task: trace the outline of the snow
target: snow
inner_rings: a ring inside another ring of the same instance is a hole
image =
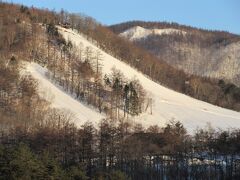
[[[132,41],[137,40],[148,37],[148,36],[153,35],[157,35],[174,34],[187,34],[185,33],[187,32],[176,29],[171,28],[163,29],[146,29],[142,27],[138,26],[136,26],[127,30],[122,33],[119,34],[119,36],[123,37]]]
[[[104,118],[104,115],[99,113],[92,108],[85,105],[78,101],[79,100],[74,99],[74,97],[67,93],[58,86],[50,81],[46,74],[48,70],[35,63],[29,63],[25,62],[25,68],[24,73],[30,74],[32,77],[38,81],[38,91],[40,96],[50,102],[52,107],[66,110],[68,112],[70,111],[74,116],[74,122],[78,127],[82,125],[86,122],[88,121],[93,123],[93,125],[97,126],[100,121],[100,120]]]
[[[120,70],[128,79],[137,78],[145,89],[153,97],[154,103],[152,116],[149,111],[144,113],[139,117],[137,117],[133,120],[138,123],[142,123],[145,128],[151,125],[156,125],[163,126],[167,123],[172,120],[179,121],[186,127],[189,133],[193,133],[193,132],[197,127],[202,128],[210,123],[212,127],[216,128],[220,128],[226,130],[230,128],[240,128],[240,113],[230,110],[215,106],[211,104],[201,101],[195,99],[180,93],[174,91],[164,87],[154,82],[149,79],[144,75],[136,70],[125,63],[119,60],[104,52],[87,40],[81,35],[69,29],[58,27],[60,32],[65,39],[69,39],[76,45],[84,45],[85,47],[89,46],[95,50],[101,51],[103,59],[102,63],[103,67],[102,69],[103,73],[108,74],[111,72],[112,67],[115,67]],[[70,106],[70,109],[79,109],[84,108],[81,104],[77,103]],[[98,117],[96,113],[92,116]],[[80,107],[74,107],[79,105]]]

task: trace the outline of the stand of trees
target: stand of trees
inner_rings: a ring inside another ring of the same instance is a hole
[[[99,124],[98,129],[95,129],[91,123],[86,123],[82,127],[78,128],[65,118],[59,119],[59,112],[55,111],[49,119],[44,120],[39,117],[38,121],[26,127],[13,127],[7,133],[1,130],[0,143],[0,177],[3,179],[27,179],[25,178],[36,179],[97,179],[101,178],[106,179],[162,179],[166,178],[175,179],[222,179],[238,179],[240,176],[239,147],[239,130],[227,131],[215,131],[210,128],[206,130],[202,129],[196,131],[195,135],[191,136],[187,134],[185,128],[178,122],[171,122],[163,128],[155,126],[145,129],[140,125],[132,125],[127,122],[108,119],[102,120]]]
[[[77,99],[95,107],[101,112],[105,112],[109,116],[118,118],[125,117],[129,115],[136,116],[140,114],[146,110],[146,94],[143,88],[136,79],[128,80],[124,77],[120,71],[116,69],[112,69],[112,73],[108,75],[106,74],[103,76],[101,71],[102,67],[101,60],[102,62],[102,55],[100,51],[95,51],[90,47],[85,47],[81,44],[78,46],[74,45],[69,41],[66,42],[60,35],[54,24],[46,24],[47,37],[43,30],[42,33],[38,33],[38,42],[41,46],[33,50],[33,55],[32,59],[40,64],[47,66],[49,70],[49,78],[62,87],[68,92],[74,95]],[[45,47],[48,47],[47,53]]]

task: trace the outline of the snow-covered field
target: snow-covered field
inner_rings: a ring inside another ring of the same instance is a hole
[[[51,82],[46,75],[46,73],[48,70],[35,63],[27,63],[26,61],[25,66],[25,73],[28,73],[32,75],[34,79],[38,80],[38,87],[39,95],[46,99],[48,101],[52,103],[52,107],[63,109],[67,110],[67,111],[72,113],[74,116],[75,121],[74,123],[78,126],[82,126],[85,122],[89,121],[93,123],[94,125],[98,125],[99,121],[103,118],[104,118],[104,115],[99,113],[92,108],[85,105],[76,100],[73,96],[70,95],[64,91],[57,85]]]
[[[132,41],[140,39],[145,38],[151,35],[156,35],[173,34],[186,34],[186,32],[176,29],[171,28],[163,29],[147,29],[139,26],[135,26],[119,34],[119,36],[126,38]]]
[[[103,56],[103,62],[102,60],[103,67],[102,69],[103,73],[107,74],[111,72],[111,68],[115,67],[123,72],[124,75],[130,79],[136,77],[147,91],[152,95],[154,102],[153,112],[152,116],[149,112],[147,112],[138,117],[133,121],[141,123],[145,126],[156,125],[162,126],[171,120],[181,121],[190,133],[198,127],[205,127],[209,122],[213,127],[222,129],[235,128],[240,128],[240,113],[230,110],[215,106],[205,102],[200,101],[190,97],[174,91],[164,87],[152,81],[142,74],[128,65],[121,61],[104,52],[99,49],[93,44],[88,41],[81,35],[69,29],[66,29],[59,27],[59,32],[63,35],[65,39],[69,39],[76,45],[82,44],[86,47],[87,46],[91,47],[95,50],[100,50]],[[71,106],[70,109],[76,107]],[[96,121],[96,118],[91,120]]]

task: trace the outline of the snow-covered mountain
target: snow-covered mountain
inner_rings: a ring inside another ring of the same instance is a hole
[[[230,110],[218,107],[205,102],[200,101],[169,89],[151,80],[144,75],[125,63],[104,52],[85,38],[85,37],[69,29],[58,27],[59,31],[66,40],[71,40],[76,46],[81,45],[81,46],[90,47],[94,50],[99,50],[102,54],[102,66],[103,75],[111,72],[112,67],[121,70],[128,79],[137,78],[145,89],[152,97],[154,102],[153,106],[152,115],[149,111],[131,120],[137,123],[141,123],[146,127],[153,125],[163,126],[169,121],[173,120],[182,122],[189,132],[190,134],[198,127],[205,127],[209,122],[213,127],[222,129],[235,128],[240,128],[240,113]],[[54,107],[67,109],[73,112],[78,119],[76,123],[80,125],[87,121],[91,121],[96,125],[104,116],[91,108],[77,101],[65,92],[59,87],[55,85],[46,77],[45,73],[47,70],[36,64],[32,64],[27,65],[27,70],[39,81],[40,91],[50,92],[54,95],[54,99],[52,100]]]
[[[139,26],[135,26],[119,34],[120,36],[130,40],[132,41],[140,39],[145,38],[151,35],[160,35],[158,36],[165,34],[186,34],[186,32],[176,29],[171,28],[163,29],[147,29]]]

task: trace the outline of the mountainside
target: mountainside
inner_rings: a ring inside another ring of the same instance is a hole
[[[225,32],[215,31],[209,31],[183,26],[177,24],[159,23],[135,22],[129,22],[109,27],[116,33],[132,41],[139,46],[147,50],[158,57],[160,59],[165,61],[172,66],[183,70],[187,73],[208,77],[226,80],[240,86],[240,36]],[[169,30],[170,28],[177,32],[183,32],[181,33],[148,33],[156,30],[162,32]],[[144,28],[145,35],[139,36],[139,30],[140,28],[142,33]]]
[[[64,19],[48,11],[48,22],[44,23],[38,23],[34,21],[42,22],[42,11],[35,11],[35,9],[26,9],[23,7],[14,7],[16,12],[20,13],[22,20],[9,17],[12,20],[11,27],[8,23],[9,19],[4,19],[3,23],[9,30],[2,30],[4,36],[9,44],[9,49],[2,49],[3,52],[8,52],[16,55],[10,58],[13,62],[17,59],[28,61],[34,61],[35,63],[28,66],[27,68],[35,79],[39,80],[40,92],[45,91],[46,101],[49,97],[53,107],[68,109],[77,117],[76,122],[80,125],[88,120],[97,123],[105,114],[109,117],[119,119],[123,117],[131,119],[137,123],[141,123],[146,126],[158,124],[162,126],[169,121],[173,120],[182,122],[189,131],[193,131],[197,126],[204,127],[208,121],[215,127],[225,128],[234,127],[238,127],[239,122],[239,113],[212,105],[205,102],[194,99],[181,93],[185,93],[202,100],[233,109],[239,109],[239,89],[224,82],[220,82],[209,79],[202,79],[196,76],[190,76],[170,66],[165,62],[157,59],[149,53],[129,42],[120,38],[106,28],[93,21],[91,18],[75,16],[73,23],[69,25],[64,25]],[[137,27],[132,29],[130,34],[138,33],[134,38],[140,39],[143,37],[147,39],[154,36],[161,37],[177,36],[186,37],[190,31],[186,28],[180,28],[177,26],[170,27],[166,26],[163,30],[156,27],[151,31],[144,28]],[[13,39],[9,31],[16,29],[20,30]],[[227,33],[225,38],[234,41],[235,36]],[[33,18],[31,13],[39,13],[38,19]],[[18,39],[22,39],[26,48],[19,43]],[[49,81],[44,72],[50,72]],[[65,14],[71,19],[72,15]],[[118,70],[112,71],[113,66]],[[212,37],[211,41],[217,38]],[[46,91],[53,91],[50,94]],[[71,25],[74,30],[70,30]],[[14,47],[19,51],[14,51]],[[6,59],[10,57],[6,54]],[[95,110],[100,112],[99,115]],[[52,97],[52,94],[57,97]],[[79,101],[84,104],[79,104]]]
[[[192,98],[174,91],[166,88],[162,86],[157,83],[152,81],[141,73],[137,71],[128,65],[124,63],[103,51],[90,42],[85,38],[81,35],[71,30],[59,27],[59,31],[63,36],[64,38],[69,40],[78,47],[88,47],[96,51],[100,51],[102,55],[102,62],[101,60],[103,74],[110,74],[113,67],[119,70],[129,79],[137,78],[149,95],[150,94],[153,100],[152,115],[149,109],[141,115],[136,117],[132,117],[136,123],[141,123],[147,127],[151,125],[158,125],[162,126],[168,122],[172,120],[176,121],[180,121],[186,127],[189,132],[193,132],[197,127],[203,127],[210,123],[214,127],[225,129],[232,128],[240,127],[240,113],[221,108]]]

